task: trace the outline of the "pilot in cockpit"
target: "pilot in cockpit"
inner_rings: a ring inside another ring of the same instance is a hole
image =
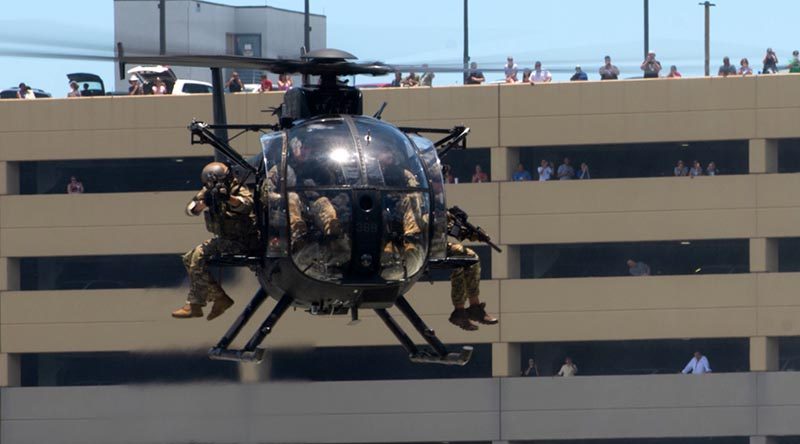
[[[324,194],[330,192],[317,189],[333,187],[341,183],[336,166],[330,163],[327,156],[313,156],[309,149],[303,145],[302,141],[295,137],[289,141],[291,153],[287,167],[287,176],[294,176],[296,183],[292,185],[287,183],[289,188],[296,186],[296,191],[287,192],[290,230],[293,247],[292,252],[300,255],[294,257],[303,261],[321,261],[328,265],[342,265],[349,257],[349,249],[336,208],[329,197]],[[311,231],[306,220],[313,223]],[[320,237],[313,237],[313,233],[318,233]],[[306,248],[314,245],[318,248]]]
[[[386,266],[395,258],[402,254],[405,261],[418,261],[422,259],[418,248],[420,244],[420,236],[422,232],[418,219],[422,214],[420,199],[420,192],[406,191],[388,194],[386,204],[390,237],[384,248],[382,261]],[[377,156],[384,182],[388,186],[403,188],[419,188],[419,181],[413,173],[399,164],[392,150],[386,149]]]

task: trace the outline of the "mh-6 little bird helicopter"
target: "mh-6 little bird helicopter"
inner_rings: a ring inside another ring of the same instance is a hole
[[[252,256],[215,257],[211,261],[223,265],[248,265],[255,271],[260,288],[221,340],[208,351],[212,359],[260,361],[266,351],[258,347],[289,307],[300,307],[315,315],[349,314],[356,321],[360,309],[373,309],[406,349],[414,362],[465,365],[473,354],[471,346],[451,353],[403,297],[428,268],[456,268],[471,265],[476,259],[446,257],[446,236],[454,230],[484,241],[499,250],[480,229],[469,224],[463,211],[449,225],[440,157],[454,147],[464,148],[469,129],[461,126],[450,129],[401,128],[379,120],[386,103],[372,116],[363,116],[361,91],[340,81],[338,77],[360,74],[383,75],[402,68],[380,63],[361,64],[348,61],[356,58],[347,52],[331,49],[308,52],[301,60],[251,58],[236,56],[125,56],[119,44],[118,59],[123,74],[125,64],[162,64],[211,67],[215,124],[193,121],[189,127],[193,144],[212,144],[219,157],[239,171],[240,181],[253,187],[257,222],[263,250]],[[226,124],[222,72],[223,67],[247,68],[319,77],[319,85],[307,85],[287,91],[282,106],[276,110],[279,124]],[[227,130],[261,131],[262,154],[247,161],[228,144]],[[228,348],[268,295],[279,301],[242,350]],[[386,309],[396,306],[431,347],[417,347]],[[434,143],[418,133],[438,133],[446,135]]]

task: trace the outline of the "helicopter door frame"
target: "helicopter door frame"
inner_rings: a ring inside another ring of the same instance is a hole
[[[277,163],[270,164],[269,148],[262,145],[265,172],[261,188],[263,193],[267,193],[266,200],[265,230],[266,250],[265,256],[272,259],[289,257],[290,243],[288,201],[286,179],[287,173],[286,168],[287,134],[283,131],[265,134],[262,138],[274,135],[281,138],[280,158]],[[275,190],[279,197],[278,203],[274,205],[270,203],[269,194],[269,173],[272,167],[276,168],[278,176],[278,182]],[[284,221],[276,227],[278,242],[278,248],[273,248],[271,244],[271,222],[273,211],[277,211],[279,220]]]

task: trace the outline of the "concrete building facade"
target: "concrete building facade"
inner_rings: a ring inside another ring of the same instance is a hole
[[[399,125],[441,127],[464,123],[472,128],[467,150],[452,156],[488,153],[491,182],[447,185],[448,204],[461,206],[503,246],[503,253],[493,253],[480,291],[490,310],[499,313],[500,323],[469,334],[449,325],[449,283],[417,283],[410,300],[446,343],[477,345],[476,358],[487,366],[463,378],[457,369],[422,379],[400,369],[369,378],[356,369],[349,379],[294,383],[272,381],[281,358],[264,367],[241,365],[226,382],[186,381],[176,384],[93,383],[56,365],[72,356],[115,355],[115,365],[148,363],[165,353],[201,354],[222,334],[254,289],[252,279],[233,279],[226,285],[238,304],[217,321],[175,321],[168,315],[184,298],[179,284],[144,288],[57,287],[70,279],[46,274],[52,265],[99,258],[93,267],[125,257],[173,258],[207,237],[201,221],[182,214],[191,189],[107,192],[86,181],[84,195],[37,192],[26,178],[48,161],[77,169],[87,162],[164,162],[172,167],[212,155],[208,148],[191,147],[185,127],[192,118],[211,119],[210,97],[103,97],[74,100],[2,101],[0,107],[0,433],[2,443],[55,442],[568,442],[664,439],[656,442],[790,443],[800,436],[800,376],[791,370],[800,330],[795,240],[800,238],[800,167],[794,170],[800,101],[797,75],[772,76],[486,86],[365,90],[367,113],[388,101],[384,119]],[[663,165],[664,175],[605,177],[600,169],[592,180],[511,182],[517,162],[554,150],[597,159],[620,155],[628,160],[627,170],[646,169],[646,160],[670,143],[668,155],[682,158],[719,142],[714,160],[726,174],[710,177],[669,177],[673,164]],[[396,342],[377,317],[364,313],[359,326],[348,326],[349,317],[315,318],[299,311],[287,313],[265,344],[271,348],[307,346],[339,353],[369,353]],[[263,110],[280,103],[281,93],[228,95],[228,121],[235,123],[263,121]],[[715,372],[707,375],[678,375],[696,347],[708,355]],[[564,355],[578,356],[579,377],[550,377]],[[652,276],[630,277],[624,264],[630,251],[653,268]],[[244,135],[233,144],[246,154],[259,152],[258,135]],[[543,377],[521,379],[520,372],[535,354]],[[615,272],[602,274],[608,251],[614,251]],[[157,184],[163,178],[132,171],[133,176]],[[573,253],[592,266],[573,267],[571,258]],[[97,373],[124,373],[124,369],[108,367]],[[653,362],[665,355],[673,356],[665,366]],[[662,251],[686,251],[664,258]]]

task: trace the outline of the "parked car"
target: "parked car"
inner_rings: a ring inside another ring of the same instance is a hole
[[[158,65],[156,66],[137,66],[132,68],[127,71],[128,75],[132,75],[136,77],[143,86],[145,94],[151,94],[153,85],[157,77],[160,78],[166,85],[167,94],[178,95],[187,94],[208,93],[212,93],[212,85],[207,82],[183,79],[178,79],[172,69],[165,66]]]
[[[17,92],[19,91],[19,87],[11,87],[0,91],[0,99],[17,99]],[[52,96],[51,94],[40,89],[31,88],[36,98],[51,98]]]

